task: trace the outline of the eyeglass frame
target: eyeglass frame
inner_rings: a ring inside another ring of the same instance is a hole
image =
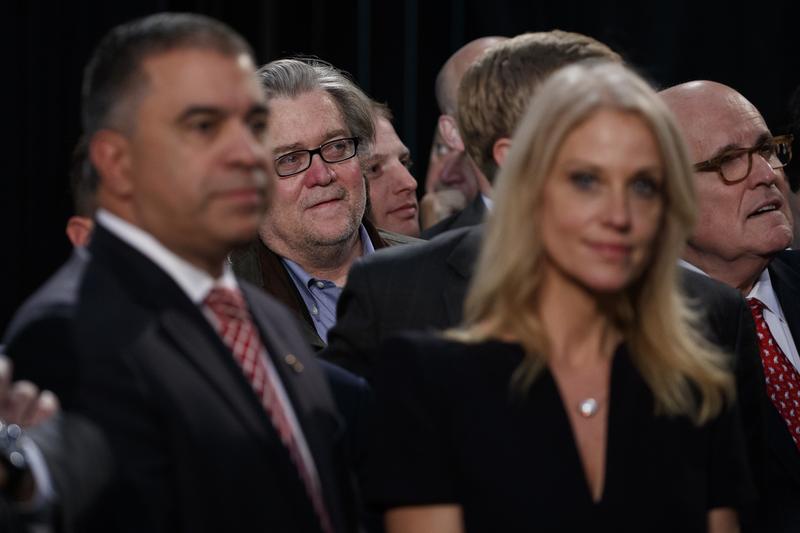
[[[737,183],[749,177],[752,170],[752,155],[768,144],[776,145],[783,144],[787,145],[788,161],[785,163],[775,167],[767,160],[767,162],[772,169],[784,168],[791,162],[792,156],[792,144],[794,139],[792,134],[787,134],[769,138],[754,147],[734,149],[707,160],[693,164],[693,170],[700,172],[717,172],[725,183]],[[722,158],[737,157],[745,154],[748,156],[748,166],[747,171],[743,177],[735,180],[726,178],[721,168],[723,163]]]
[[[314,155],[319,155],[322,161],[331,164],[342,162],[354,158],[358,153],[358,148],[360,140],[358,137],[342,137],[325,142],[314,149],[309,149],[295,150],[282,155],[273,160],[275,171],[279,178],[287,178],[298,174],[310,168]],[[281,174],[277,168],[277,162],[288,155],[308,153],[308,164],[303,168],[288,174]],[[331,161],[326,159],[322,152],[325,147],[334,143],[343,141],[353,141],[353,154],[339,160]]]

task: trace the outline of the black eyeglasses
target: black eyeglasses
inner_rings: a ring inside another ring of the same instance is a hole
[[[782,168],[789,164],[792,156],[791,147],[793,135],[784,135],[768,139],[754,147],[735,149],[731,150],[711,159],[695,164],[694,169],[701,172],[718,172],[725,182],[733,183],[743,180],[749,176],[752,168],[752,153],[757,153],[774,169]]]
[[[337,163],[350,159],[356,155],[359,139],[356,137],[337,139],[327,142],[312,150],[300,150],[294,151],[279,157],[274,160],[275,169],[279,177],[288,177],[304,171],[310,167],[313,155],[318,154],[323,161],[327,163]]]

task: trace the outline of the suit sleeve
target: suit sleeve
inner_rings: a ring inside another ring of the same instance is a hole
[[[347,283],[340,296],[337,306],[337,321],[334,327],[329,331],[327,347],[318,354],[321,357],[371,381],[379,340],[379,329],[380,319],[374,301],[373,289],[369,281],[369,270],[357,262],[349,273]]]

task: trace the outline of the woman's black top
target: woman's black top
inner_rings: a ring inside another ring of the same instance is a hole
[[[719,507],[740,507],[753,498],[736,408],[728,407],[719,416],[698,428],[686,417],[655,416],[653,396],[622,345],[614,355],[610,381],[605,479],[601,500],[593,503],[564,404],[551,374],[546,369],[526,392],[511,386],[512,375],[524,356],[520,345],[496,341],[468,344],[424,334],[411,334],[384,343],[381,368],[375,384],[377,401],[376,425],[371,449],[367,499],[381,508],[435,504],[459,504],[463,509],[466,532],[556,531],[649,531],[681,532],[706,531],[708,510]]]

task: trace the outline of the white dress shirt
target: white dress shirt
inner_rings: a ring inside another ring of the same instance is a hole
[[[228,261],[224,262],[222,275],[216,279],[169,250],[150,234],[105,210],[99,209],[96,215],[97,223],[148,258],[164,271],[203,312],[216,331],[218,331],[218,322],[212,311],[203,302],[211,289],[217,287],[238,290],[238,284]],[[314,461],[291,402],[272,361],[262,348],[261,356],[271,380],[276,386],[276,393],[280,401],[284,405],[287,418],[297,441],[299,451],[311,474],[311,479],[315,489],[319,491],[319,477]]]

